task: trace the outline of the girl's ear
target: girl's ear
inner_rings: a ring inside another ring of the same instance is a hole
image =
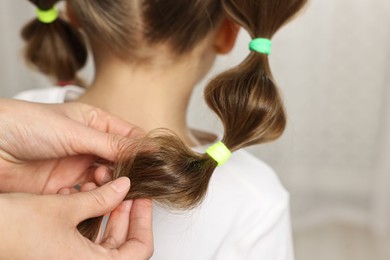
[[[80,24],[78,20],[74,14],[73,10],[69,4],[67,0],[66,5],[66,14],[69,20],[69,22],[73,27],[78,28],[80,27]]]
[[[225,18],[223,20],[217,29],[216,35],[214,41],[214,47],[217,53],[220,54],[226,54],[230,52],[233,48],[235,45],[238,33],[241,27],[232,21]]]

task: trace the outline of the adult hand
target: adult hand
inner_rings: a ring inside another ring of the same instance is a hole
[[[120,259],[139,260],[149,259],[153,253],[152,216],[151,200],[139,200],[121,202],[131,186],[128,178],[120,178],[115,181],[93,191],[78,193],[70,195],[43,195],[21,194],[0,194],[0,207],[3,211],[0,215],[0,259],[6,259]],[[103,215],[113,210],[107,226],[105,234],[101,241],[93,243],[81,235],[77,230],[77,224],[86,219]]]
[[[56,193],[61,187],[70,187],[92,181],[102,184],[110,180],[105,169],[90,169],[97,156],[110,161],[116,161],[121,145],[131,141],[130,137],[140,137],[143,133],[140,129],[129,124],[124,121],[106,113],[99,109],[83,104],[74,103],[60,104],[42,104],[13,100],[0,99],[0,127],[1,131],[0,142],[0,192],[17,192]]]

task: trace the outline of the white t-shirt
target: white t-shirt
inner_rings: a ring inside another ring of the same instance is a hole
[[[240,150],[234,153],[227,163],[217,168],[212,176],[205,201],[198,208],[188,211],[182,211],[174,212],[155,206],[153,216],[153,225],[155,244],[155,253],[152,259],[159,260],[274,260],[290,260],[294,259],[292,246],[291,229],[289,211],[289,195],[280,183],[273,170],[263,162],[244,150]],[[15,98],[28,101],[48,103],[61,103],[74,100],[85,91],[75,86],[60,87],[27,91],[18,94]],[[208,147],[197,147],[196,151],[203,151]]]

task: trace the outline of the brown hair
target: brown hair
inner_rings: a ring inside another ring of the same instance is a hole
[[[141,42],[147,42],[146,46],[167,42],[178,55],[183,54],[193,49],[219,22],[225,16],[245,28],[253,38],[272,38],[275,33],[304,6],[307,0],[189,0],[185,1],[167,0],[140,0],[136,1],[122,0],[113,1],[101,0],[67,0],[78,21],[91,42],[98,41],[115,54],[126,52],[133,59],[143,59],[146,52],[139,52]],[[181,209],[186,209],[196,206],[205,196],[210,178],[218,163],[206,154],[196,153],[188,147],[173,133],[168,130],[157,130],[143,138],[124,145],[123,159],[115,167],[114,177],[127,176],[132,180],[132,188],[125,199],[152,198],[166,206]],[[285,128],[286,120],[283,105],[270,69],[268,55],[252,52],[240,65],[214,78],[205,89],[205,98],[208,105],[222,120],[225,131],[222,141],[232,152],[250,145],[268,142],[279,137]],[[92,219],[78,225],[81,233],[92,239],[96,237],[100,224],[100,219]],[[28,50],[32,50],[31,43],[42,42],[40,38],[34,39],[31,25],[24,30],[23,35],[29,35]],[[39,25],[34,21],[35,26],[47,30],[48,37],[52,34],[62,34],[58,31],[54,33],[54,25]],[[50,8],[56,1],[31,1],[41,7]],[[35,60],[34,64],[45,67],[45,60]],[[77,59],[74,51],[68,54]],[[56,39],[51,44],[60,44]],[[60,77],[64,76],[53,73],[48,73]],[[55,23],[62,24],[62,19]],[[35,58],[44,56],[36,54]],[[30,61],[32,56],[26,55]],[[48,71],[41,68],[44,73]]]
[[[25,56],[27,61],[40,71],[60,82],[65,82],[74,81],[78,83],[83,82],[77,78],[77,71],[81,69],[85,64],[87,59],[87,47],[80,32],[63,19],[61,18],[49,24],[40,23],[36,18],[23,28],[22,33],[22,37],[27,43],[25,50]],[[60,0],[28,0],[42,10],[49,10]]]

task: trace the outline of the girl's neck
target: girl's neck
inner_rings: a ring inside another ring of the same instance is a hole
[[[192,146],[199,145],[199,143],[187,126],[186,118],[187,108],[193,88],[200,79],[203,73],[199,71],[200,65],[196,62],[182,62],[167,64],[167,66],[141,67],[143,66],[131,66],[120,61],[116,60],[109,62],[99,62],[96,68],[96,76],[92,85],[87,91],[79,100],[80,101],[103,109],[131,123],[139,126],[148,132],[157,128],[167,128],[175,132],[183,141]]]

